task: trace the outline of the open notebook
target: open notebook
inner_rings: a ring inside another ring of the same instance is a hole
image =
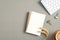
[[[39,28],[43,27],[44,22],[46,15],[44,14],[31,11],[30,13],[29,11],[29,14],[27,24],[26,32],[32,34],[40,36],[42,34],[38,32],[39,30]]]
[[[55,13],[56,11],[60,9],[60,0],[41,0],[41,2],[46,9],[49,13],[51,15]]]

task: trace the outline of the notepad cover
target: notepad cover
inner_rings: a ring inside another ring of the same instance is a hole
[[[39,28],[43,27],[44,22],[46,15],[44,14],[31,11],[30,13],[29,11],[29,14],[27,24],[26,33],[34,34],[35,35],[40,36],[41,34],[42,33],[38,32],[39,30]]]

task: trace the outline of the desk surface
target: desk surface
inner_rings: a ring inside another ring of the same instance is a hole
[[[41,0],[0,0],[0,40],[43,40],[44,36],[45,35],[41,35],[40,37],[32,35],[31,35],[24,33],[25,26],[26,22],[26,18],[27,12],[31,10],[32,11],[33,11],[46,14],[47,15],[46,18],[44,25],[45,28],[48,28],[50,34],[49,35],[48,40],[53,40],[53,32],[58,29],[60,29],[60,24],[59,26],[60,23],[56,21],[58,20],[55,19],[54,20],[54,16],[56,13],[59,13],[60,13],[59,11],[60,11],[59,9],[57,12],[55,12],[55,14],[52,15],[52,16],[48,14],[41,4],[41,3],[38,2]],[[50,19],[52,23],[52,25],[47,24],[46,21]],[[58,21],[59,20],[60,20],[59,18]]]

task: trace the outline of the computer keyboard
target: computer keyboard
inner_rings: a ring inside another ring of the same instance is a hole
[[[60,0],[41,0],[41,2],[46,9],[49,13],[51,15],[55,13],[56,11],[60,9]]]

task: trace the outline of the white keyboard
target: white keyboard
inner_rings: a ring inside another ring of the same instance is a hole
[[[41,0],[41,2],[46,9],[49,13],[51,15],[57,11],[59,8],[60,10],[60,0]]]

